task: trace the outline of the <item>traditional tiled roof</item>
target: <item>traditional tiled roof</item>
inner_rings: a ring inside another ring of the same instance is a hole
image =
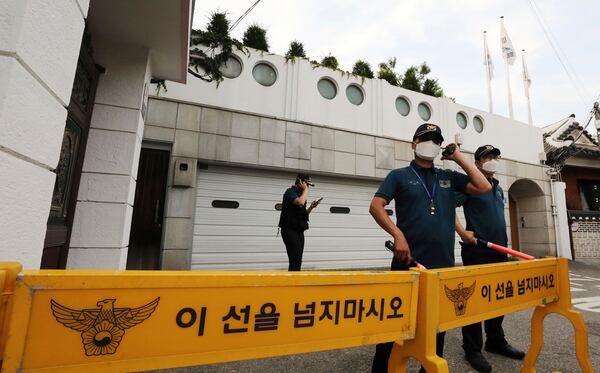
[[[546,155],[546,164],[551,165],[564,162],[568,158],[573,156],[600,159],[600,147],[597,140],[576,121],[574,115],[573,115],[543,128],[544,148]],[[562,142],[569,138],[578,140],[569,146],[565,146]]]

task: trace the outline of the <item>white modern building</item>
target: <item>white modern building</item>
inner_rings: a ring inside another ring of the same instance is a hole
[[[186,75],[191,1],[90,1],[64,0],[51,3],[31,0],[3,3],[0,15],[8,14],[10,22],[0,22],[0,79],[9,83],[0,87],[0,195],[2,199],[0,259],[21,261],[29,268],[48,267],[122,269],[286,269],[288,260],[277,227],[281,197],[299,171],[311,173],[316,184],[309,198],[325,198],[311,216],[311,229],[307,231],[303,269],[387,267],[392,256],[383,248],[387,238],[368,213],[368,205],[381,180],[394,168],[406,166],[413,157],[410,143],[416,127],[426,121],[440,125],[448,142],[460,135],[465,152],[472,152],[480,145],[493,144],[502,150],[502,168],[498,177],[505,192],[507,228],[512,247],[538,256],[561,253],[561,232],[554,227],[564,206],[564,198],[552,198],[557,188],[546,173],[542,132],[539,128],[458,104],[447,98],[436,98],[395,87],[382,80],[357,78],[337,71],[313,66],[306,60],[287,61],[284,57],[257,51],[237,52],[224,71],[227,78],[219,86]],[[156,96],[150,78],[166,78],[168,91]],[[84,102],[82,115],[70,108]],[[81,45],[89,57],[77,57]],[[97,89],[88,81],[97,73]],[[40,35],[49,40],[40,49]],[[455,167],[450,161],[438,166]]]

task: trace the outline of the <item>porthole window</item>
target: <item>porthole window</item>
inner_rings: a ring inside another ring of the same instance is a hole
[[[359,86],[354,84],[350,84],[346,89],[346,95],[349,101],[353,104],[358,106],[359,105],[364,101],[364,95],[363,91]]]
[[[484,123],[483,119],[479,116],[475,116],[473,119],[473,126],[478,133],[480,133],[483,131],[484,127]]]
[[[331,79],[327,78],[323,78],[318,81],[318,82],[317,86],[318,90],[322,97],[326,98],[327,99],[332,99],[336,97],[337,93],[337,88],[335,84]]]
[[[407,98],[401,96],[396,99],[395,104],[395,105],[397,112],[403,116],[407,116],[410,112],[410,104]]]
[[[422,120],[427,121],[431,118],[431,110],[428,104],[421,102],[418,106],[418,113]]]
[[[220,208],[237,209],[239,206],[239,202],[235,201],[227,200],[213,200],[212,203],[212,207],[216,208]]]
[[[264,86],[272,86],[276,82],[277,78],[277,73],[275,69],[270,65],[264,62],[260,62],[255,65],[252,72],[253,76],[258,83]]]
[[[350,212],[350,208],[346,207],[345,207],[334,206],[330,207],[330,213],[339,214],[349,214]]]
[[[225,77],[231,79],[236,78],[241,75],[242,71],[242,62],[236,57],[230,56],[225,64],[221,65],[219,70],[223,75]]]
[[[458,112],[456,115],[456,119],[457,123],[460,128],[465,129],[467,126],[467,117],[465,113],[463,112]]]

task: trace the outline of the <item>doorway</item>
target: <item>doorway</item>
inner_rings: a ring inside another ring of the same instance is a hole
[[[146,148],[142,148],[139,163],[129,246],[127,261],[127,269],[144,270],[153,270],[160,269],[160,258],[166,190],[170,155],[169,151]]]

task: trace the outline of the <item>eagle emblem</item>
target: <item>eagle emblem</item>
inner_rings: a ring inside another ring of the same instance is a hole
[[[125,333],[125,330],[141,323],[150,317],[158,305],[160,298],[159,297],[147,304],[137,308],[114,308],[115,299],[104,299],[97,302],[98,308],[76,310],[64,306],[52,299],[50,303],[53,314],[57,321],[66,327],[74,330],[80,332],[85,353],[88,356],[96,356],[101,355],[114,354]]]
[[[471,297],[475,290],[476,284],[476,280],[472,285],[467,288],[463,287],[463,282],[459,283],[457,289],[451,289],[444,285],[445,292],[448,299],[453,302],[456,316],[460,316],[465,314],[468,300]]]

